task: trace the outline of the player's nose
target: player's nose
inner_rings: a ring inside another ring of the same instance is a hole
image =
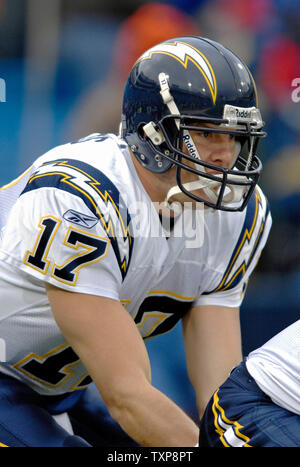
[[[235,144],[233,140],[231,140],[229,135],[218,134],[218,140],[215,145],[211,153],[209,158],[209,162],[220,167],[227,168],[231,168],[235,157]]]

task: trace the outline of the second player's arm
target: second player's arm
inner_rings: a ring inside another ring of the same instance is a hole
[[[68,292],[47,284],[48,295],[55,319],[65,337],[85,365],[103,398],[112,416],[133,439],[143,446],[193,446],[197,443],[199,430],[196,424],[174,403],[166,396],[151,385],[151,375],[150,364],[146,348],[133,320],[120,303],[114,300],[95,296]]]

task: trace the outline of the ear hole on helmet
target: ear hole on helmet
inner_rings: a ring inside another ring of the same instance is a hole
[[[139,123],[137,127],[137,133],[139,137],[140,138],[144,140],[146,139],[146,135],[143,128],[145,124],[145,122],[141,123]]]
[[[169,118],[171,119],[166,119],[164,122],[164,128],[168,136],[168,138],[172,146],[181,149],[179,146],[179,132],[177,127],[173,118]]]

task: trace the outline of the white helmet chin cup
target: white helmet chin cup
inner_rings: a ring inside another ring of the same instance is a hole
[[[183,187],[187,190],[191,192],[202,189],[205,194],[212,202],[216,203],[218,199],[218,191],[221,186],[221,182],[204,179],[199,175],[199,179],[194,181],[183,184]],[[246,190],[246,185],[242,186],[240,185],[230,184],[230,177],[228,179],[225,190],[227,191],[224,195],[222,201],[224,204],[231,203],[236,203],[241,201]],[[177,184],[168,191],[166,198],[166,203],[170,208],[170,200],[173,196],[183,192],[182,191]],[[247,182],[247,178],[243,176],[236,175],[232,180],[238,182]],[[222,179],[222,175],[214,174],[215,177]]]
[[[223,203],[233,203],[240,202],[242,199],[247,187],[246,185],[242,186],[240,185],[230,184],[230,178],[228,178],[225,189],[226,191],[222,199]],[[209,183],[209,186],[204,187],[203,190],[207,197],[213,202],[217,202],[218,196],[218,191],[222,183],[217,181],[212,181],[212,183]],[[232,181],[243,182],[247,182],[247,178],[243,176],[236,175]],[[221,178],[223,176],[217,175],[214,176]]]
[[[182,186],[187,190],[192,192],[203,188],[206,186],[206,180],[205,183],[201,181],[199,176],[199,179],[191,182],[184,183]],[[165,200],[167,205],[169,205],[170,201],[169,201],[173,196],[178,194],[182,194],[183,192],[179,186],[175,185],[176,186],[171,187],[168,192]]]

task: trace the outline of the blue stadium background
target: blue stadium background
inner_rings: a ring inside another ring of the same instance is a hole
[[[26,0],[0,0],[0,75],[7,87],[0,90],[0,144],[1,156],[0,185],[6,184],[29,166],[30,161],[52,147],[95,131],[116,131],[120,112],[120,100],[126,74],[130,66],[141,52],[155,42],[186,33],[196,33],[222,42],[245,59],[257,82],[261,108],[269,137],[261,144],[260,155],[265,167],[261,185],[269,199],[273,216],[273,226],[268,244],[250,283],[241,311],[243,347],[246,354],[299,317],[300,304],[300,146],[300,81],[300,0],[187,0],[167,1],[163,4],[133,0]],[[197,418],[193,391],[186,375],[181,329],[179,325],[166,336],[149,341],[147,345],[152,362],[153,382],[193,416]]]

